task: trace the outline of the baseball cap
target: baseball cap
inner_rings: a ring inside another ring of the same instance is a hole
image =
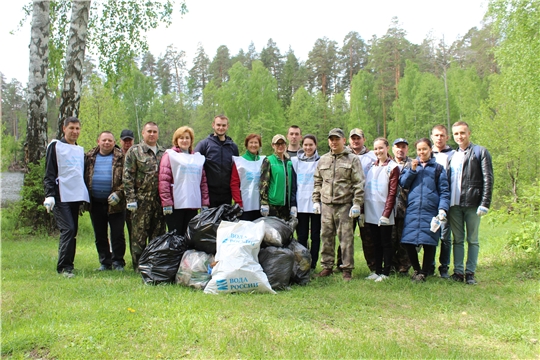
[[[393,145],[395,145],[399,143],[404,143],[408,145],[408,141],[406,139],[402,138],[396,138],[398,139],[394,140]]]
[[[329,139],[332,136],[336,136],[341,138],[345,138],[345,135],[342,129],[338,128],[334,128],[329,132],[328,137]]]
[[[287,142],[285,136],[280,134],[275,135],[272,139],[272,144],[276,144],[279,140],[283,140],[286,144]]]
[[[350,131],[349,137],[353,137],[351,136],[356,135],[363,138],[364,137],[365,137],[363,130],[359,128],[355,128]]]
[[[123,129],[121,133],[120,138],[123,140],[127,138],[129,138],[134,139],[134,135],[133,131],[127,129]]]

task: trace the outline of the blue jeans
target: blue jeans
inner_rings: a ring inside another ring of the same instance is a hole
[[[470,273],[475,273],[478,259],[479,247],[478,233],[480,222],[480,217],[476,214],[477,210],[477,207],[471,207],[451,206],[449,212],[449,222],[454,240],[453,244],[454,256],[454,272],[459,274]],[[468,248],[468,253],[466,267],[464,272],[464,251],[465,229]]]

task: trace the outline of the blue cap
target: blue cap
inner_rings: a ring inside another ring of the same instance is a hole
[[[395,145],[399,143],[404,143],[408,145],[408,141],[406,139],[402,138],[396,138],[398,139],[394,140],[393,145]]]

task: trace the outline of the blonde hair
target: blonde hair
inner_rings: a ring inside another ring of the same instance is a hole
[[[191,153],[192,151],[194,139],[194,133],[193,129],[187,126],[182,126],[175,131],[173,135],[172,142],[173,147],[174,147],[178,146],[177,141],[180,137],[182,135],[186,132],[188,133],[191,139],[191,143],[189,147],[189,152]]]

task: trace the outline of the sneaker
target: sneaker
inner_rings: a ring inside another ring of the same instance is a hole
[[[317,273],[317,277],[327,277],[333,274],[333,273],[332,269],[323,269],[318,275]]]
[[[454,273],[450,278],[450,279],[455,281],[458,282],[462,282],[464,281],[464,277],[463,274]]]
[[[75,277],[75,273],[74,275],[73,270],[71,270],[67,269],[69,270],[64,270],[60,273],[64,276],[63,277],[67,278],[71,278]]]
[[[373,272],[368,276],[364,278],[367,280],[374,280],[378,278],[380,276],[374,272]]]
[[[352,277],[352,275],[350,271],[344,270],[343,273],[343,280],[346,281],[351,281]]]
[[[465,276],[465,280],[468,285],[476,285],[477,283],[476,279],[475,281],[474,273],[466,273]]]
[[[449,279],[450,277],[450,275],[448,273],[448,267],[446,266],[440,265],[442,266],[439,266],[440,277],[444,279]]]
[[[415,271],[411,278],[411,281],[417,283],[425,282],[426,280],[426,276],[423,274],[416,271]]]
[[[381,275],[380,275],[373,281],[378,282],[382,282],[388,279],[389,277],[383,274]]]
[[[95,270],[98,271],[103,271],[112,270],[112,268],[109,264],[109,266],[105,265],[102,264],[98,269]]]
[[[121,265],[114,265],[113,268],[114,270],[119,271],[124,271],[124,267]]]

